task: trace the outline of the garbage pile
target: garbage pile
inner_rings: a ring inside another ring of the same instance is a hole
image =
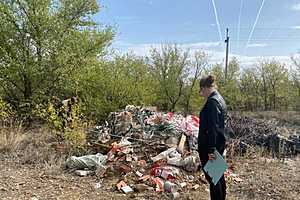
[[[127,106],[124,111],[118,112],[112,112],[109,116],[107,121],[104,126],[97,126],[90,136],[89,141],[97,141],[103,143],[103,144],[109,142],[113,138],[119,138],[123,137],[130,138],[133,140],[137,140],[142,139],[146,140],[150,139],[153,140],[157,139],[159,140],[168,138],[171,136],[176,137],[180,137],[183,133],[192,138],[197,137],[199,125],[199,117],[191,115],[186,117],[172,113],[163,114],[152,109],[135,107],[136,106]]]
[[[292,134],[282,134],[289,130],[276,126],[276,122],[272,121],[259,120],[254,118],[246,117],[232,116],[230,119],[230,123],[233,133],[230,138],[229,145],[229,150],[233,153],[232,151],[243,153],[245,153],[247,148],[254,146],[259,146],[265,148],[273,154],[271,155],[278,157],[295,155],[300,153],[300,133]]]
[[[66,162],[66,167],[74,171],[78,176],[95,175],[101,178],[109,177],[112,174],[120,178],[116,183],[116,189],[123,193],[140,192],[150,191],[163,192],[173,199],[179,198],[179,192],[185,189],[197,189],[202,184],[206,183],[204,175],[198,170],[200,167],[200,159],[197,150],[197,140],[199,125],[199,117],[191,115],[186,117],[172,113],[165,113],[157,112],[154,107],[146,108],[137,107],[128,105],[123,111],[111,113],[104,125],[95,127],[87,137],[90,147],[94,149],[97,154],[80,157],[70,157]]]
[[[173,199],[179,198],[181,191],[195,189],[206,183],[204,175],[200,170],[200,159],[197,150],[197,139],[199,127],[199,117],[192,115],[185,117],[179,114],[158,112],[152,107],[144,108],[129,105],[123,111],[111,113],[105,123],[90,130],[87,139],[89,146],[98,154],[79,157],[70,157],[66,162],[66,167],[74,171],[78,176],[95,175],[100,178],[119,177],[115,184],[115,189],[123,193],[141,192],[150,191],[163,192]],[[275,152],[280,150],[283,143],[286,152],[297,151],[290,146],[296,147],[300,139],[300,137],[287,138],[283,138],[270,122],[264,122],[245,117],[231,117],[230,123],[234,133],[231,136],[227,149],[231,152],[241,152],[246,151],[249,146],[259,145],[269,148]],[[228,170],[225,174],[227,181],[241,182],[242,180],[232,170]]]

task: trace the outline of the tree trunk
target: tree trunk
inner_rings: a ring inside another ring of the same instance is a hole
[[[190,98],[189,96],[186,102],[184,114],[186,117],[190,112],[190,108],[189,110],[190,104]]]
[[[264,110],[266,111],[268,107],[267,102],[267,93],[268,92],[264,91]]]
[[[24,94],[24,100],[27,102],[31,102],[32,96],[32,85],[31,81],[26,74],[25,76],[24,74],[24,91],[23,96]]]

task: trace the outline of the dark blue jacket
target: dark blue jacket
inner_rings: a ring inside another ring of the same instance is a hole
[[[222,153],[224,151],[226,139],[225,138],[225,119],[227,115],[226,113],[227,111],[226,104],[222,96],[215,90],[208,98],[205,104],[200,113],[200,124],[198,138],[198,151],[202,153],[213,153],[215,149]]]

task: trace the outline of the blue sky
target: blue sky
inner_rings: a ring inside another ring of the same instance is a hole
[[[123,52],[132,51],[139,55],[147,54],[150,48],[158,46],[163,42],[169,42],[181,44],[183,48],[194,50],[202,49],[208,52],[215,61],[221,61],[224,56],[224,50],[225,28],[229,27],[230,43],[230,52],[231,56],[237,56],[243,62],[248,62],[262,56],[268,57],[275,56],[279,59],[285,59],[300,51],[300,0],[98,0],[102,8],[100,13],[95,16],[96,21],[102,24],[115,25],[117,33],[113,46]],[[214,10],[213,1],[216,5]]]

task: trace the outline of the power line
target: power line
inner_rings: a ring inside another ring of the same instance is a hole
[[[240,29],[241,21],[241,17],[243,5],[243,0],[241,0],[239,13],[238,22],[237,38],[239,41],[240,33]],[[237,51],[239,51],[239,43],[237,43]]]
[[[258,21],[263,7],[265,2],[265,0],[262,0],[262,2],[259,10],[257,14],[256,19],[254,23],[253,27],[248,38],[247,45],[246,43],[245,50],[246,50],[248,45],[249,45],[250,42],[252,38],[252,36]]]
[[[257,39],[253,39],[250,41],[296,41],[300,40],[300,38],[272,38],[268,39],[261,38]],[[230,41],[247,41],[248,43],[248,39],[242,39],[236,40],[238,39],[233,39]]]
[[[229,31],[227,27],[226,32],[226,41],[225,39],[226,46],[226,50],[225,65],[225,82],[227,78],[228,59],[229,49]]]
[[[300,28],[296,27],[257,27],[254,29],[258,30],[256,29],[263,30],[291,30],[300,31]],[[252,27],[231,27],[229,28],[234,30],[239,29],[244,29],[249,30],[247,29],[252,29]]]
[[[211,0],[213,5],[215,17],[218,29],[219,36],[220,42],[221,44],[223,40],[222,38],[221,29],[220,25],[217,11],[216,7],[215,2],[214,0]]]

